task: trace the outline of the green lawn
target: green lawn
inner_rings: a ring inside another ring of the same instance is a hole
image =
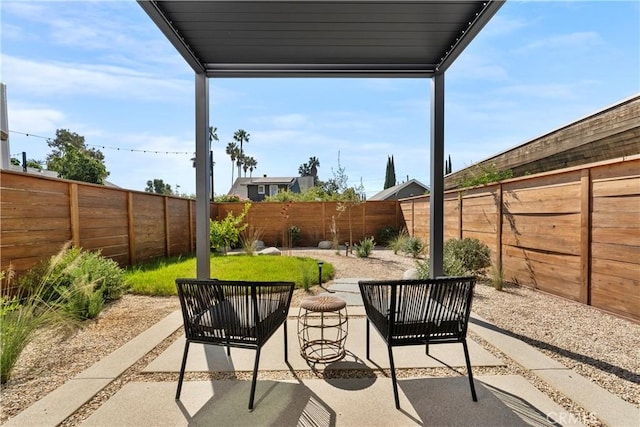
[[[212,278],[223,280],[288,281],[296,283],[296,287],[303,288],[318,284],[318,271],[317,260],[308,257],[270,256],[229,255],[225,256],[212,256],[210,260]],[[131,288],[131,293],[138,294],[159,296],[176,295],[175,278],[196,278],[196,257],[163,259],[147,264],[132,266],[126,270],[125,277]],[[332,278],[334,274],[333,266],[325,262],[322,269],[322,276],[323,282]]]

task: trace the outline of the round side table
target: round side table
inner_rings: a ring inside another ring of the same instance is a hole
[[[345,344],[348,333],[348,316],[345,301],[339,297],[331,296],[311,296],[303,299],[300,304],[298,319],[298,335],[301,351],[301,356],[309,363],[330,363],[340,360],[345,357]]]

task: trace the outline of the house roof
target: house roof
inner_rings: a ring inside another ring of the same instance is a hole
[[[239,0],[229,1],[137,0],[141,6],[194,70],[209,77],[375,76],[396,77],[428,77],[445,71],[503,4],[504,0],[463,1],[375,0],[302,0],[296,1],[258,0],[251,1]]]
[[[415,184],[424,188],[424,191],[428,191],[430,188],[423,184],[419,181],[415,179],[410,180],[405,182],[388,188],[381,191],[369,198],[368,200],[387,200],[393,195],[398,193],[402,190],[410,186]]]

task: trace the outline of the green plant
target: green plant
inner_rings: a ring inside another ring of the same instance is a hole
[[[258,242],[261,238],[263,232],[252,227],[248,230],[242,232],[239,237],[241,246],[244,252],[249,255],[253,255],[256,251]]]
[[[11,378],[11,374],[20,355],[26,346],[31,340],[35,331],[39,328],[46,325],[61,324],[66,321],[60,309],[63,301],[59,300],[46,301],[42,297],[51,281],[56,281],[55,272],[62,257],[60,252],[52,261],[40,277],[40,281],[29,290],[23,290],[21,295],[12,297],[0,297],[0,383],[4,384]],[[1,272],[0,279],[4,284],[10,282],[11,273]]]
[[[315,269],[309,265],[301,264],[299,268],[300,274],[300,282],[304,290],[307,291],[310,289],[311,285],[315,283],[316,279]]]
[[[58,254],[50,259],[40,263],[26,273],[18,282],[19,288],[28,294],[38,293],[39,297],[46,302],[55,302],[62,307],[68,313],[79,320],[94,318],[100,313],[105,302],[121,298],[128,289],[128,285],[124,279],[124,272],[113,260],[105,258],[97,252],[84,251],[80,248],[71,248],[66,244]]]
[[[491,265],[491,255],[489,247],[484,243],[477,239],[473,238],[465,238],[460,240],[456,239],[451,239],[445,242],[444,249],[445,254],[449,253],[461,262],[467,274],[478,275],[483,273],[484,269]]]
[[[395,238],[399,234],[399,230],[392,226],[386,226],[388,227],[383,227],[379,229],[376,233],[376,239],[380,244],[384,245],[388,245],[391,240]]]
[[[462,264],[462,262],[450,254],[445,253],[443,257],[443,272],[445,276],[463,276],[467,274],[467,273]],[[424,260],[416,260],[416,267],[418,271],[418,277],[423,279],[426,278],[430,278],[430,259],[428,258]]]
[[[485,165],[480,164],[469,170],[468,174],[461,179],[460,184],[461,187],[470,187],[492,183],[511,178],[513,177],[513,173],[511,169],[505,170],[498,170],[495,164]]]
[[[355,251],[357,256],[362,258],[366,258],[372,253],[374,248],[376,244],[373,237],[365,237],[359,244],[355,244]]]
[[[497,266],[496,265],[492,263],[491,268],[491,281],[493,286],[496,290],[501,291],[503,290],[504,282],[504,276],[502,268]]]
[[[244,219],[251,206],[251,203],[245,203],[243,211],[236,216],[232,212],[228,212],[227,216],[222,220],[218,221],[210,220],[210,235],[211,247],[217,251],[224,253],[231,249],[232,245],[237,244],[239,240],[240,233],[246,229],[247,223],[243,224]]]
[[[416,236],[411,236],[406,239],[403,249],[404,252],[411,255],[414,258],[418,258],[426,249],[426,245],[423,240]]]
[[[293,247],[298,246],[301,240],[301,233],[300,228],[294,225],[287,228],[287,238],[289,243],[289,247]]]
[[[407,241],[409,237],[407,230],[403,228],[399,231],[397,235],[389,239],[387,245],[393,250],[394,254],[398,255],[398,252],[403,251],[407,244]]]

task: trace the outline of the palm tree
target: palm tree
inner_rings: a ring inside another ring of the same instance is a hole
[[[252,157],[248,157],[245,164],[249,166],[248,167],[250,172],[250,177],[252,177],[252,173],[257,167],[257,161]]]
[[[308,166],[309,166],[310,173],[314,178],[315,180],[317,177],[317,169],[320,165],[320,163],[318,159],[314,156],[309,158]]]
[[[246,130],[240,129],[234,133],[233,137],[235,141],[239,143],[240,151],[239,149],[240,157],[244,158],[243,143],[248,143],[249,141],[250,134],[245,131]],[[237,163],[238,169],[238,176],[240,176],[240,174],[242,163]]]
[[[230,156],[232,164],[232,178],[231,182],[233,186],[234,178],[234,168],[235,162],[239,154],[239,149],[236,143],[230,141],[226,147],[226,153]]]

